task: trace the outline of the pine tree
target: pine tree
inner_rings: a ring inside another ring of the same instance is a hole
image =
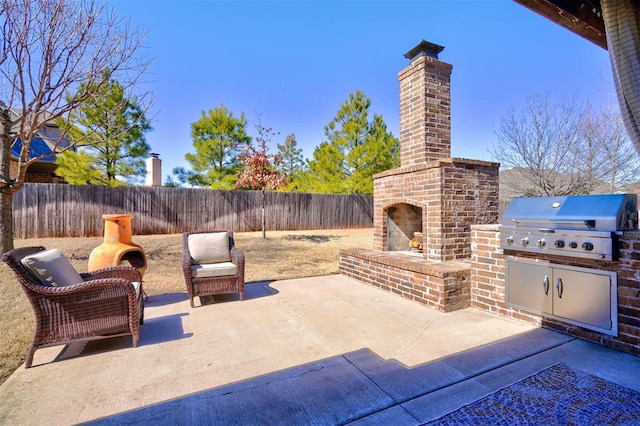
[[[196,186],[209,187],[213,189],[234,189],[236,182],[236,174],[243,169],[238,155],[242,149],[250,143],[251,139],[246,132],[247,121],[242,113],[237,119],[225,106],[220,106],[207,112],[203,111],[200,119],[192,124],[191,134],[195,153],[189,153],[184,156],[191,165],[193,170],[187,170],[180,166],[172,171],[180,183]]]
[[[65,179],[68,183],[95,184],[114,186],[122,185],[126,181],[133,182],[141,180],[146,173],[145,160],[149,156],[150,148],[144,135],[152,129],[142,108],[135,97],[128,97],[122,85],[116,81],[109,79],[109,72],[104,72],[102,82],[81,85],[79,92],[91,91],[99,94],[72,111],[68,120],[57,120],[58,125],[78,149],[78,153],[68,151],[60,155],[56,161],[57,165],[56,174]],[[93,166],[88,168],[79,161],[91,162]],[[66,123],[75,123],[72,127]]]
[[[334,193],[373,193],[373,174],[399,166],[399,141],[389,132],[381,116],[374,114],[372,122],[368,118],[368,112],[372,101],[360,90],[350,94],[348,100],[342,104],[335,117],[325,128],[326,140],[314,151],[313,158],[309,163],[309,187],[311,191]]]
[[[280,160],[280,164],[277,166],[278,170],[286,176],[288,184],[284,189],[288,191],[294,191],[298,189],[299,179],[303,171],[305,171],[306,165],[302,152],[302,149],[298,148],[297,141],[294,134],[290,134],[286,138],[283,144],[278,144],[277,147]]]

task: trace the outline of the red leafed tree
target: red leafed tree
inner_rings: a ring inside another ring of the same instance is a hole
[[[271,128],[267,128],[258,123],[256,127],[258,134],[256,138],[257,142],[257,147],[251,144],[244,147],[238,156],[245,169],[237,174],[236,187],[246,189],[261,190],[262,194],[261,222],[263,238],[266,238],[265,197],[266,190],[275,190],[287,184],[287,177],[275,168],[280,164],[280,156],[268,153],[268,143],[275,134]]]

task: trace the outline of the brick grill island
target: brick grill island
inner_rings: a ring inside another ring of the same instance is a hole
[[[405,55],[411,61],[410,65],[399,73],[400,89],[400,115],[401,167],[374,176],[374,250],[356,249],[342,250],[339,255],[340,273],[365,283],[446,312],[467,307],[473,307],[547,328],[640,356],[640,231],[626,231],[619,237],[620,255],[617,261],[609,261],[550,256],[547,260],[555,263],[618,272],[617,298],[618,336],[612,336],[507,306],[505,295],[505,255],[500,245],[498,202],[498,163],[450,158],[450,77],[452,66],[437,59],[442,47],[424,41]],[[409,251],[408,244],[415,231],[424,234],[424,248],[422,253]]]
[[[411,63],[398,74],[400,86],[400,121],[401,167],[374,175],[374,250],[351,249],[340,252],[340,272],[363,282],[398,294],[442,311],[451,311],[469,306],[471,239],[471,225],[498,223],[498,174],[499,164],[475,160],[451,158],[450,93],[450,77],[453,66],[437,59],[443,47],[424,41],[405,54]],[[414,232],[423,232],[424,246],[422,253],[409,252],[409,241],[413,238]]]
[[[608,261],[557,256],[547,256],[546,259],[556,264],[590,268],[606,271],[618,272],[617,300],[618,336],[612,336],[587,329],[550,318],[513,308],[506,304],[505,281],[505,253],[500,247],[499,225],[474,226],[472,228],[472,245],[471,306],[499,315],[509,317],[551,329],[612,348],[640,356],[640,231],[625,231],[619,239],[620,257],[618,261]],[[516,259],[536,258],[536,256],[520,254]]]

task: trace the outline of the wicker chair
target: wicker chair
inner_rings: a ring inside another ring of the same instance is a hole
[[[35,328],[32,342],[29,347],[25,363],[26,368],[31,368],[35,351],[44,347],[68,344],[73,342],[94,340],[124,335],[132,335],[134,348],[139,344],[139,329],[144,317],[144,296],[141,274],[133,267],[111,267],[87,273],[79,274],[83,282],[64,286],[54,286],[46,284],[32,274],[22,263],[23,258],[44,251],[44,246],[13,249],[3,254],[2,260],[10,266],[15,273],[33,309],[35,316]],[[137,293],[132,282],[140,283]]]
[[[191,307],[194,307],[193,297],[229,293],[239,293],[241,301],[244,297],[244,281],[245,259],[244,254],[236,250],[232,231],[222,231],[216,232],[205,232],[183,233],[183,249],[182,264],[186,287]]]

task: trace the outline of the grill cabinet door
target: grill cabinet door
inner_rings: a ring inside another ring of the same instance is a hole
[[[555,267],[554,272],[553,290],[555,294],[553,305],[553,311],[554,315],[566,318],[605,329],[612,329],[611,312],[611,291],[612,279],[610,275],[599,274],[591,272],[583,272]]]
[[[552,313],[553,283],[553,268],[543,265],[539,265],[528,262],[520,262],[507,259],[507,277],[506,296],[508,304],[528,310],[540,313]]]

